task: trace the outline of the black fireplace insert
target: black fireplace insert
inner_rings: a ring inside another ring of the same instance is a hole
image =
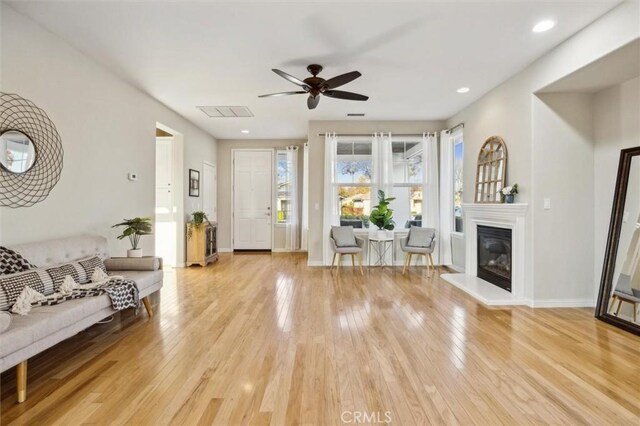
[[[511,292],[512,273],[512,230],[508,229],[479,225],[477,227],[477,259],[478,263],[477,276],[505,290]]]

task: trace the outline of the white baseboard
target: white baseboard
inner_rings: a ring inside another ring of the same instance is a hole
[[[231,248],[218,248],[218,252],[221,253],[229,253],[233,252],[233,249]]]
[[[595,307],[595,301],[592,299],[543,299],[539,300],[533,300],[531,303],[531,307],[536,308],[566,308],[589,307]]]
[[[323,261],[316,261],[308,260],[308,261],[307,265],[310,267],[324,267]]]
[[[463,273],[465,272],[464,268],[459,267],[455,265],[444,265],[448,268],[454,271],[459,273]]]

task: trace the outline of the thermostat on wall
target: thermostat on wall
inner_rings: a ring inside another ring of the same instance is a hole
[[[135,181],[139,178],[138,177],[137,173],[133,172],[128,174],[128,179],[131,181]]]

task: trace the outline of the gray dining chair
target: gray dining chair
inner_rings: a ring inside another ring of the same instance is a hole
[[[330,270],[332,270],[337,259],[337,271],[339,274],[341,261],[343,255],[351,256],[353,266],[355,269],[355,258],[357,257],[361,274],[363,275],[362,260],[362,256],[364,244],[364,239],[355,236],[352,226],[333,226],[329,236],[331,247],[334,253]]]
[[[413,255],[424,256],[425,262],[428,272],[430,272],[432,267],[435,271],[435,267],[432,256],[436,243],[436,230],[432,228],[425,228],[413,226],[412,225],[407,236],[400,238],[400,245],[401,249],[405,254],[405,260],[402,274],[404,275],[407,269],[410,265],[411,261]]]

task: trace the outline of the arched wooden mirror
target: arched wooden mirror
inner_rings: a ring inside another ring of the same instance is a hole
[[[478,158],[476,180],[476,203],[498,203],[502,202],[501,191],[504,186],[507,162],[507,150],[503,138],[496,136],[492,136],[486,140],[481,149]]]

